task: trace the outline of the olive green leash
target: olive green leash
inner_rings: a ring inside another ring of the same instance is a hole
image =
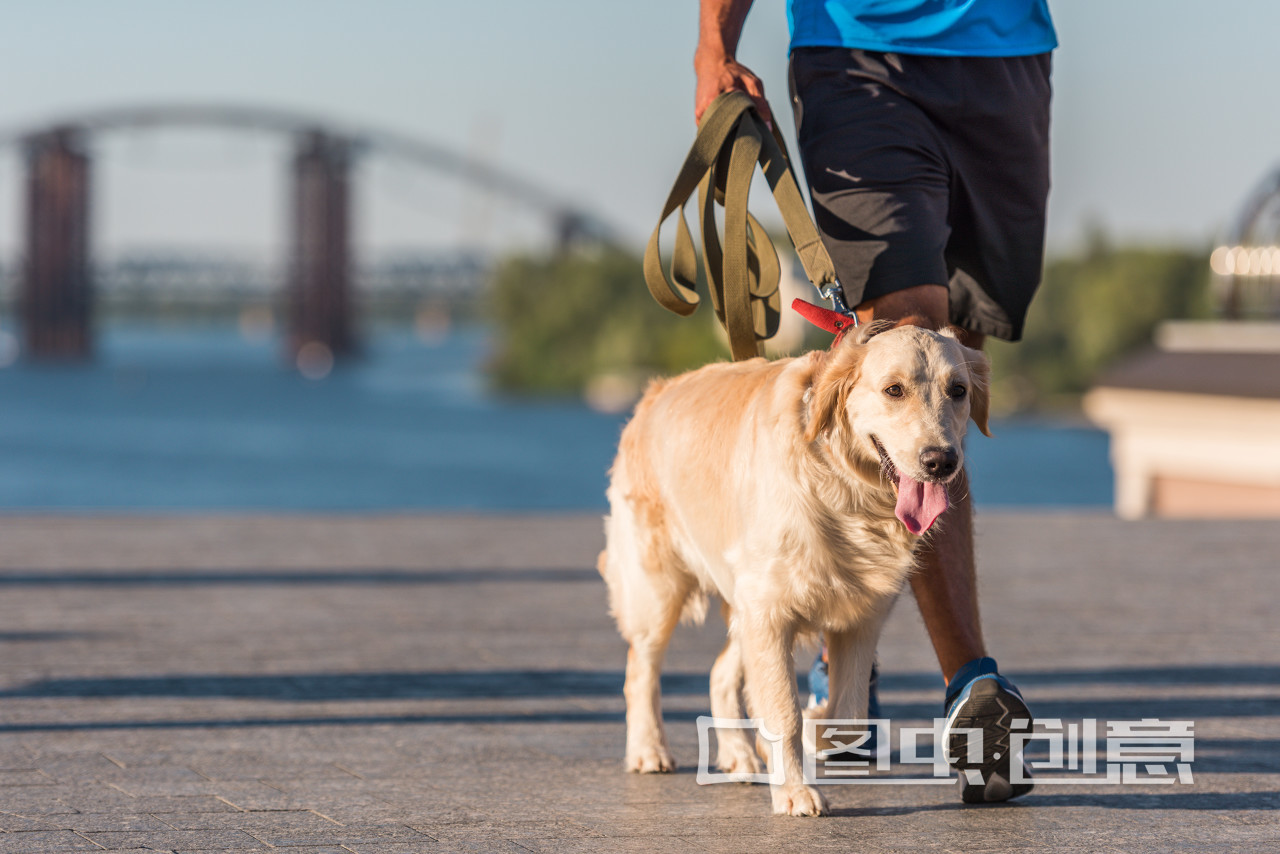
[[[832,300],[836,312],[819,311],[841,318],[830,322],[838,332],[857,320],[844,305],[834,266],[806,207],[780,135],[764,123],[748,94],[732,90],[719,96],[704,113],[695,138],[646,247],[643,268],[649,291],[660,305],[684,317],[694,313],[701,300],[695,288],[698,275],[698,257],[683,206],[697,189],[703,262],[714,311],[728,333],[732,356],[736,361],[761,355],[760,343],[776,334],[780,320],[780,268],[777,253],[768,234],[748,209],[748,196],[757,162],[763,172],[805,273],[824,298]],[[659,231],[673,212],[679,215],[669,277],[661,264]],[[724,237],[721,241],[716,224],[716,204],[724,207]]]

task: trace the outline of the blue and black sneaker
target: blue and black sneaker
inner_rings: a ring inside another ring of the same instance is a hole
[[[814,708],[826,702],[829,695],[828,665],[826,659],[826,651],[824,647],[815,660],[809,672],[808,683],[810,694],[807,708]]]
[[[1024,766],[1020,782],[1012,782],[1012,762],[1022,763],[1022,756],[1012,756],[1009,734],[1031,732],[1032,715],[1016,686],[998,673],[995,659],[981,658],[969,662],[958,671],[947,686],[945,710],[947,717],[944,739],[949,763],[958,773],[962,800],[966,803],[986,803],[1006,801],[1030,792],[1034,785],[1024,779],[1031,774]],[[968,757],[969,735],[964,730],[979,730],[982,734],[981,759]]]
[[[816,659],[809,673],[809,684],[810,694],[808,707],[813,708],[826,702],[829,692],[828,664],[826,660],[826,652],[825,647]],[[878,696],[878,666],[873,662],[869,686],[868,719],[878,719],[882,717]],[[873,756],[878,756],[878,737],[879,728],[873,726],[870,730],[870,736],[863,746]]]

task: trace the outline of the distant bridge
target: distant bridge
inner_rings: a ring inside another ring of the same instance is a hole
[[[288,346],[293,354],[310,344],[322,346],[337,357],[355,348],[351,281],[351,233],[349,211],[349,177],[353,161],[374,154],[395,158],[496,193],[546,219],[560,247],[583,241],[611,242],[615,234],[602,218],[571,204],[545,188],[440,145],[412,137],[368,128],[351,128],[297,112],[248,106],[171,104],[90,112],[0,133],[0,147],[15,146],[26,152],[25,251],[17,296],[25,356],[37,359],[86,358],[92,351],[92,280],[90,260],[89,194],[92,166],[88,143],[93,136],[116,131],[185,126],[268,132],[293,138],[288,275]]]
[[[1213,273],[1213,291],[1222,315],[1233,320],[1251,316],[1280,319],[1280,166],[1258,183],[1224,233],[1222,244],[1213,251],[1210,262]]]

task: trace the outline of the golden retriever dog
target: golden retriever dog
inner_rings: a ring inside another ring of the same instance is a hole
[[[830,719],[865,718],[871,666],[883,620],[910,572],[921,537],[948,506],[948,485],[960,473],[968,418],[986,434],[988,362],[982,352],[964,347],[951,332],[874,323],[848,336],[831,350],[789,359],[715,364],[651,384],[622,435],[608,490],[607,544],[598,565],[608,587],[611,611],[629,647],[625,677],[627,770],[645,773],[674,770],[661,716],[659,677],[668,641],[681,617],[699,623],[705,616],[709,594],[719,595],[728,628],[727,643],[711,669],[710,706],[714,717],[743,719],[744,708],[781,742],[782,783],[771,786],[774,813],[817,816],[828,811],[824,795],[804,781],[801,709],[793,655],[797,640],[823,634],[828,649],[829,699],[813,716]],[[760,760],[744,730],[718,729],[718,768],[738,776],[761,772]]]

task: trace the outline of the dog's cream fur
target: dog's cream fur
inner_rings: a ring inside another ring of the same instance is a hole
[[[865,718],[870,669],[881,625],[911,568],[919,540],[895,516],[895,484],[884,478],[879,443],[896,469],[922,481],[935,480],[921,470],[920,455],[929,447],[959,450],[969,416],[986,433],[988,363],[981,352],[965,348],[952,334],[903,325],[884,332],[879,325],[849,336],[833,350],[785,360],[715,364],[651,385],[623,433],[608,492],[607,545],[598,562],[620,631],[629,644],[625,688],[627,708],[626,768],[636,772],[674,770],[662,723],[658,677],[666,647],[679,618],[703,619],[709,594],[718,594],[729,629],[727,644],[711,670],[711,713],[717,717],[743,719],[745,700],[768,732],[780,735],[784,783],[771,788],[775,813],[812,816],[828,811],[823,794],[802,781],[802,714],[795,680],[793,646],[799,637],[822,632],[828,648],[830,697],[819,718]],[[761,763],[743,730],[719,730],[718,767],[731,774],[757,774]]]

